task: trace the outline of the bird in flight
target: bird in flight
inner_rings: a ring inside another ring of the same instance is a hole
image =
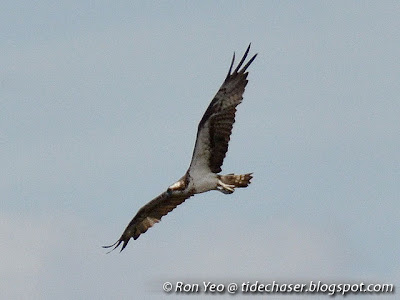
[[[227,151],[233,124],[235,120],[236,107],[242,102],[244,90],[248,82],[247,78],[248,74],[247,69],[256,57],[256,53],[242,68],[250,49],[250,44],[236,68],[232,71],[235,58],[234,53],[228,73],[222,85],[206,110],[198,126],[197,136],[190,166],[184,176],[168,187],[165,191],[142,207],[133,218],[117,241],[113,244],[104,248],[113,248],[110,252],[114,250],[122,244],[121,251],[125,248],[131,238],[135,240],[166,215],[191,196],[212,190],[217,190],[225,194],[232,194],[235,188],[244,188],[248,186],[252,177],[252,173],[237,175],[232,174],[220,175],[222,165]]]

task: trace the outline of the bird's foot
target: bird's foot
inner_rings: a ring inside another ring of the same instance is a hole
[[[218,180],[218,182],[217,189],[223,193],[226,194],[230,194],[234,192],[235,185],[230,184],[226,184],[224,183],[220,180]]]

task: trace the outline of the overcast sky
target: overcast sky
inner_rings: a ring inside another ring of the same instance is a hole
[[[400,5],[398,1],[219,1],[175,2],[99,1],[6,1],[0,12],[0,198],[0,288],[3,299],[130,299],[134,296],[156,299],[164,298],[162,283],[168,281],[227,283],[253,281],[305,282],[322,280],[326,282],[387,282],[400,286],[400,122],[400,51]],[[228,153],[223,166],[223,173],[254,173],[253,184],[228,196],[215,191],[193,197],[180,206],[123,251],[106,255],[101,246],[116,241],[138,209],[183,175],[189,165],[199,120],[226,75],[233,52],[240,56],[252,41],[251,54],[260,53],[249,69],[249,80],[243,102],[239,107]],[[231,297],[225,293],[217,299]]]

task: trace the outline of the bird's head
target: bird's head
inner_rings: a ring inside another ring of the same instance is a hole
[[[185,186],[185,181],[181,179],[180,180],[176,182],[168,187],[167,192],[168,194],[172,194],[172,192],[176,191],[180,191],[184,190],[186,185]]]

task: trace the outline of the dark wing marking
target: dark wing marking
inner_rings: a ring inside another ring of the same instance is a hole
[[[236,55],[234,53],[229,70],[225,80],[217,93],[211,102],[199,123],[196,142],[190,167],[196,169],[207,168],[214,173],[221,173],[221,167],[227,151],[233,124],[235,120],[236,106],[240,104],[243,98],[243,94],[248,81],[247,78],[248,73],[246,71],[257,55],[256,53],[242,68],[243,63],[246,59],[250,49],[250,44],[243,57],[233,72],[232,69]]]
[[[142,234],[146,232],[152,226],[160,221],[162,217],[166,215],[180,204],[184,202],[188,198],[192,196],[192,194],[189,194],[164,192],[154,199],[149,202],[140,209],[135,216],[131,221],[126,228],[118,241],[113,244],[109,246],[103,246],[103,248],[107,248],[114,247],[110,252],[114,250],[122,243],[123,243],[121,251],[126,247],[131,237],[135,240]]]
[[[245,87],[247,83],[247,72],[245,72],[257,55],[256,54],[242,67],[250,49],[250,44],[243,57],[234,71],[232,72],[235,56],[233,56],[229,71],[224,82],[207,109],[200,122],[198,127],[197,138],[191,164],[188,170],[195,169],[193,170],[205,169],[209,172],[219,173],[225,156],[228,149],[228,145],[233,125],[235,120],[236,106],[241,103]],[[167,214],[194,194],[173,191],[171,192],[166,191],[148,203],[140,209],[126,228],[119,240],[112,245],[108,246],[104,246],[104,248],[113,248],[110,252],[117,248],[122,243],[121,251],[125,248],[132,237],[135,240]]]

